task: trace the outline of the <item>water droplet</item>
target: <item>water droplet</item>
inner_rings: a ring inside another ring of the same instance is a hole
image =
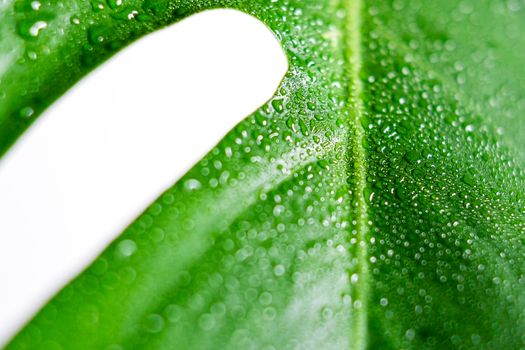
[[[271,293],[267,292],[263,292],[259,297],[259,302],[263,305],[268,305],[272,303],[273,297]]]
[[[415,331],[412,329],[408,329],[405,334],[405,338],[410,341],[414,339],[415,335]]]
[[[210,330],[214,328],[216,324],[216,322],[215,317],[211,314],[204,314],[200,316],[198,322],[200,328],[204,330]]]
[[[274,216],[278,216],[282,214],[285,210],[285,207],[282,205],[276,205],[273,210],[273,214]]]
[[[277,314],[277,312],[275,308],[271,307],[268,307],[264,309],[263,313],[264,317],[268,320],[274,320]]]
[[[27,57],[31,60],[36,60],[38,57],[37,53],[34,51],[28,51],[27,53]]]
[[[172,304],[166,307],[165,312],[166,318],[167,318],[169,322],[174,323],[178,322],[182,317],[183,315],[183,310],[180,306]]]
[[[27,118],[31,117],[34,113],[34,109],[33,108],[28,106],[23,108],[19,111],[19,115],[23,118]]]
[[[29,34],[34,37],[37,37],[42,29],[48,28],[47,27],[47,22],[43,21],[36,21],[29,29]]]
[[[286,122],[287,127],[293,131],[293,132],[297,132],[297,130],[295,124],[294,118],[291,117],[287,119]]]
[[[165,235],[165,231],[160,228],[153,228],[151,232],[150,237],[153,242],[157,243],[161,242],[164,239]]]
[[[285,272],[285,267],[283,265],[279,264],[274,267],[274,274],[277,276],[282,276]]]
[[[80,24],[80,20],[77,16],[73,16],[71,17],[70,18],[70,23],[76,25]]]
[[[280,98],[277,98],[273,100],[272,103],[271,103],[276,112],[281,113],[284,111],[284,100]]]
[[[40,9],[41,5],[42,4],[38,1],[32,1],[31,3],[31,7],[33,10],[38,11]]]
[[[322,310],[321,314],[323,319],[326,320],[328,320],[332,318],[334,313],[332,309],[333,308],[328,307],[324,307]]]
[[[184,184],[184,185],[186,189],[191,191],[200,189],[202,187],[200,181],[195,179],[188,179]]]
[[[101,26],[94,26],[88,29],[88,38],[89,42],[93,45],[100,45],[108,40],[107,39],[108,34],[105,28]]]
[[[158,333],[164,329],[165,323],[164,319],[161,315],[157,314],[150,314],[150,315],[146,317],[143,323],[144,328],[147,332],[154,333]]]
[[[101,275],[106,272],[108,267],[108,263],[107,260],[101,257],[102,258],[99,258],[92,264],[91,269],[92,272],[97,275]]]
[[[105,6],[104,5],[103,0],[91,0],[91,4],[93,11],[98,12],[104,10]]]
[[[214,304],[213,304],[211,308],[211,313],[219,317],[222,317],[226,312],[226,307],[224,303],[219,302]]]
[[[107,2],[108,6],[112,9],[115,9],[119,7],[123,4],[123,0],[107,0]]]
[[[246,312],[245,308],[241,305],[237,305],[232,308],[232,316],[236,319],[240,320],[245,318],[246,314]]]
[[[307,136],[309,135],[309,131],[307,126],[303,119],[299,119],[298,124],[299,124],[299,128],[301,132],[303,135]]]
[[[23,20],[18,23],[18,34],[23,38],[27,40],[33,40],[37,38],[42,30],[48,27],[47,22],[40,20],[35,21],[33,20]]]
[[[117,254],[122,257],[129,257],[134,254],[137,249],[137,247],[136,243],[132,240],[127,239],[122,241],[117,245],[116,250]]]

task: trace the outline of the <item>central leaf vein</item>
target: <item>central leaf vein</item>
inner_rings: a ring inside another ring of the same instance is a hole
[[[352,304],[352,313],[351,317],[354,349],[365,349],[367,345],[368,312],[367,305],[369,287],[368,280],[369,274],[367,244],[367,237],[369,229],[367,206],[365,195],[367,164],[364,144],[365,132],[359,119],[364,115],[364,107],[362,98],[363,86],[360,77],[362,59],[361,46],[361,20],[362,0],[343,0],[341,4],[342,9],[346,14],[343,29],[345,53],[344,53],[348,67],[347,73],[350,79],[348,96],[349,100],[347,112],[349,119],[349,135],[348,146],[352,165],[349,169],[347,176],[351,178],[353,185],[350,189],[353,198],[351,211],[355,225],[355,242],[352,246],[352,255],[358,262],[351,267],[350,273]]]

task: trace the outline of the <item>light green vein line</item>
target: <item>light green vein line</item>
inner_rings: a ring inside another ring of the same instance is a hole
[[[364,111],[364,107],[362,99],[363,85],[360,76],[362,63],[361,40],[361,22],[362,0],[343,0],[342,5],[346,13],[346,21],[344,25],[345,45],[347,51],[345,54],[348,59],[350,80],[349,103],[350,126],[352,130],[350,134],[349,146],[354,158],[354,166],[351,174],[355,179],[354,198],[355,204],[357,241],[353,250],[358,263],[351,271],[357,275],[358,281],[352,284],[352,289],[351,293],[353,301],[352,316],[352,349],[366,349],[368,334],[368,305],[369,283],[369,268],[368,264],[367,239],[369,229],[368,224],[367,206],[365,198],[366,177],[367,169],[366,153],[363,144],[365,133],[360,121]]]

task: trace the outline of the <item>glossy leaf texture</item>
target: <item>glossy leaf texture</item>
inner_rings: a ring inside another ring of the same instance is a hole
[[[274,98],[238,125],[194,168],[153,204],[81,274],[54,297],[8,345],[7,349],[199,349],[222,348],[263,349],[402,349],[516,349],[525,348],[525,220],[524,203],[525,69],[521,62],[525,51],[525,3],[517,1],[475,0],[426,2],[414,0],[371,1],[341,0],[107,1],[61,3],[20,1],[0,6],[0,147],[3,152],[45,107],[88,71],[129,42],[146,33],[206,8],[225,7],[237,8],[260,19],[277,35],[291,66]]]

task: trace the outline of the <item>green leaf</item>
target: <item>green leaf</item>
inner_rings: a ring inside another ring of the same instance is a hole
[[[39,113],[76,81],[123,46],[142,35],[206,8],[233,7],[259,18],[275,33],[289,58],[290,68],[274,98],[238,125],[203,160],[144,212],[96,261],[52,299],[8,345],[8,349],[250,348],[453,349],[517,349],[525,347],[525,232],[524,187],[525,37],[525,5],[518,1],[450,1],[266,0],[139,1],[43,2],[37,11],[28,0],[0,3],[0,153],[4,153]]]

